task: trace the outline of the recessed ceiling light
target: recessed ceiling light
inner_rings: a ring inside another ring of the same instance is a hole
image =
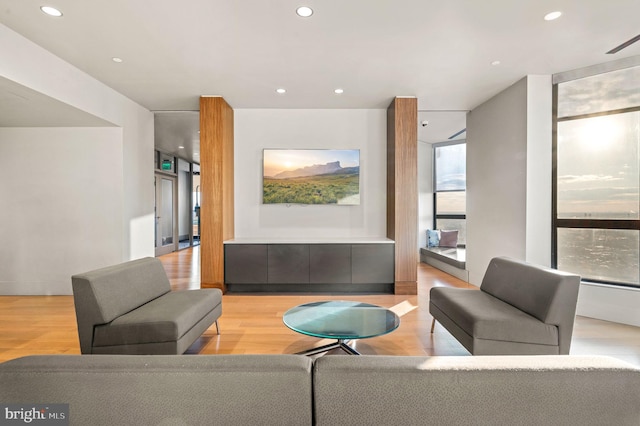
[[[499,65],[502,63],[498,60],[496,60],[490,63],[492,64],[490,65],[495,66]]]
[[[309,7],[305,6],[301,6],[296,9],[296,13],[300,16],[303,17],[309,17],[313,14],[313,10]]]
[[[60,17],[63,15],[61,11],[53,7],[47,6],[42,6],[40,7],[41,11],[50,16],[55,17]]]
[[[338,88],[334,90],[334,93],[339,94],[340,94],[344,93],[344,90],[340,88]]]
[[[276,92],[279,94],[283,94],[286,93],[286,89],[282,88],[278,88],[277,90],[276,88]]]
[[[121,58],[117,57],[113,57],[112,60],[117,63],[121,63],[124,61]]]
[[[184,146],[178,146],[179,149],[184,149]]]
[[[562,12],[558,11],[553,11],[555,12],[548,13],[548,14],[544,16],[544,20],[549,21],[555,20],[555,19],[559,18],[562,14]]]

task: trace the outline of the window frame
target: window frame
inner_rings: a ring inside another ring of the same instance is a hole
[[[558,229],[565,229],[623,230],[640,231],[640,219],[606,219],[558,218],[558,123],[569,121],[636,112],[640,112],[640,105],[636,106],[592,113],[558,117],[558,86],[566,81],[554,81],[552,88],[552,205],[551,266],[557,270],[558,264]],[[640,284],[598,279],[583,276],[582,281],[625,287],[640,288]],[[608,70],[603,73],[613,72],[617,70]],[[585,78],[589,76],[583,76],[575,79]]]
[[[432,159],[433,199],[433,229],[437,229],[437,219],[462,220],[466,220],[466,207],[464,214],[438,214],[437,197],[438,193],[463,192],[466,197],[466,172],[465,175],[465,190],[437,190],[437,159],[436,150],[443,147],[455,145],[465,145],[465,152],[466,150],[466,139],[459,140],[456,140],[431,144],[433,152]],[[461,248],[467,245],[465,244],[460,244]],[[465,160],[465,171],[466,169],[466,158]],[[465,240],[466,242],[466,235]]]

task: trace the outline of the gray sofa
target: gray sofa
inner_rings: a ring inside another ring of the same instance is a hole
[[[0,404],[18,404],[26,410],[35,404],[69,404],[67,413],[71,425],[332,425],[546,425],[614,425],[640,425],[640,369],[618,360],[606,357],[532,356],[455,357],[329,356],[313,359],[297,355],[225,355],[111,356],[53,355],[25,357],[0,364]]]
[[[430,290],[429,310],[433,318],[431,333],[436,320],[440,323],[473,355],[542,355],[569,354],[580,281],[579,276],[504,257],[498,257],[491,260],[480,287],[480,291],[469,289],[435,287]]]
[[[222,292],[218,289],[205,289],[182,291],[171,291],[170,283],[161,262],[154,258],[143,258],[73,276],[72,281],[74,300],[81,351],[84,354],[182,354],[206,330],[215,323],[218,331],[217,321],[222,311]]]

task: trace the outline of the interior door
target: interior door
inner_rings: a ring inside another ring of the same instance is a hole
[[[178,242],[177,233],[176,196],[176,178],[174,177],[156,174],[155,179],[155,255],[158,256],[176,251]]]

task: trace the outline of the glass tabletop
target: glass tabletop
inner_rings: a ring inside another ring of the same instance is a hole
[[[329,338],[343,340],[368,338],[385,334],[394,330],[399,326],[400,320],[398,316],[389,309],[375,305],[353,301],[319,301],[300,305],[290,309],[283,315],[283,321],[286,326],[299,333],[321,338]]]

